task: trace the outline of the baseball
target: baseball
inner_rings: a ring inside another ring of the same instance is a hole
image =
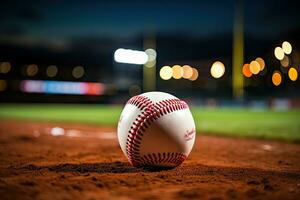
[[[181,164],[187,157],[191,151],[195,140],[195,133],[196,133],[194,120],[187,103],[170,94],[162,92],[149,92],[135,96],[128,100],[121,114],[118,125],[118,140],[123,152],[133,166],[138,167],[175,167]]]

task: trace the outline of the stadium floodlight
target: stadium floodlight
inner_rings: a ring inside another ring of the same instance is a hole
[[[219,61],[217,61],[213,63],[210,70],[212,77],[217,78],[215,79],[222,77],[224,75],[225,71],[225,67],[223,63]],[[259,64],[257,62],[258,66],[258,70],[260,70]]]
[[[282,48],[285,54],[290,54],[292,52],[292,48],[291,44],[287,41],[284,41],[282,44]]]
[[[148,60],[148,56],[146,52],[142,51],[127,49],[120,48],[116,50],[114,54],[114,60],[119,63],[123,63],[134,64],[142,65],[145,64]]]

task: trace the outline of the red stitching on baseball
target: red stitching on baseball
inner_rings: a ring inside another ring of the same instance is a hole
[[[127,104],[131,104],[136,106],[141,110],[142,110],[149,105],[153,103],[152,102],[148,97],[137,95],[139,96],[135,96],[128,100]]]
[[[169,152],[165,152],[163,153],[157,153],[147,154],[143,156],[140,158],[141,162],[141,165],[153,165],[160,164],[175,165],[175,166],[179,165],[186,159],[186,155],[185,155],[181,153]]]
[[[147,128],[156,120],[162,116],[169,113],[179,110],[187,109],[188,105],[183,101],[179,99],[172,99],[164,100],[154,104],[152,102],[148,97],[140,96],[135,96],[130,99],[126,104],[131,104],[136,106],[142,111],[140,115],[136,118],[131,127],[127,138],[126,147],[126,152],[129,159],[133,166],[140,167],[147,165],[157,165],[161,164],[178,165],[182,163],[186,159],[185,155],[181,153],[171,152],[152,154],[148,154],[141,157],[140,154],[140,147],[143,135]]]

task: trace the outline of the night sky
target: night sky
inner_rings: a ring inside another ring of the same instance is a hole
[[[23,43],[35,45],[41,43],[46,43],[53,42],[63,47],[74,38],[83,37],[103,37],[124,38],[133,37],[141,33],[149,32],[171,34],[182,34],[198,38],[202,38],[211,37],[215,35],[229,34],[232,32],[234,7],[234,0],[215,1],[217,0],[203,1],[196,0],[192,1],[183,1],[179,0],[169,1],[160,0],[146,1],[131,1],[123,0],[101,1],[55,1],[25,1],[12,1],[1,2],[1,13],[0,17],[1,21],[0,38],[7,41],[9,40],[19,43]],[[246,34],[250,34],[260,38],[269,39],[277,38],[281,35],[300,30],[300,24],[298,12],[299,8],[297,1],[266,1],[255,0],[244,2],[245,28]]]

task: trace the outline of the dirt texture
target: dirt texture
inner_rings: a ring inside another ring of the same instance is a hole
[[[67,123],[40,122],[9,120],[2,119],[0,123],[0,196],[1,200],[12,199],[43,199],[47,200],[60,199],[155,199],[209,199],[213,200],[222,199],[300,199],[300,145],[271,141],[248,140],[206,136],[202,133],[198,134],[192,153],[182,165],[172,170],[154,171],[147,171],[135,168],[130,165],[120,149],[116,136],[115,128]]]

